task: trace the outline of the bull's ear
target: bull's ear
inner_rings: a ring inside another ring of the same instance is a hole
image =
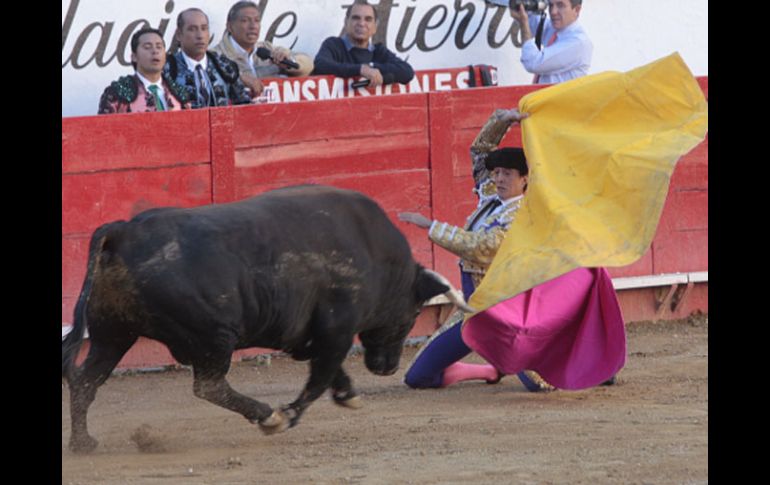
[[[443,280],[435,273],[426,271],[423,267],[419,266],[415,287],[415,294],[417,302],[424,302],[437,295],[443,294],[449,291],[452,287],[444,280]]]

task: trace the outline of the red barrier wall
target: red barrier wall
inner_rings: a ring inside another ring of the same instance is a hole
[[[209,135],[209,113],[204,110],[185,112],[149,113],[69,118],[62,118],[62,315],[64,322],[71,322],[72,312],[84,278],[89,240],[92,232],[101,224],[119,219],[126,219],[148,208],[167,205],[192,206],[211,203],[211,141]]]
[[[279,104],[269,104],[168,113],[145,113],[69,118],[62,118],[62,322],[69,325],[84,276],[90,235],[99,224],[130,217],[147,208],[161,206],[191,206],[236,200],[280,186],[304,183],[320,183],[358,190],[376,199],[406,235],[419,262],[440,272],[459,285],[456,257],[430,244],[423,231],[397,221],[396,212],[417,211],[460,225],[474,206],[468,147],[494,108],[516,106],[520,98],[538,87],[522,86],[468,89],[452,91]],[[609,270],[614,277],[708,270],[708,139],[678,162],[658,231],[649,251],[634,265]],[[626,320],[649,319],[656,313],[654,290],[631,290],[619,292]],[[163,345],[146,342],[134,348],[121,363],[122,368],[173,363]],[[664,319],[685,316],[694,309],[708,310],[708,285],[697,285],[677,312],[665,314]],[[431,331],[435,310],[425,311],[411,335],[425,335]],[[520,129],[514,126],[502,144],[520,144]],[[699,82],[708,96],[708,78],[699,78]]]

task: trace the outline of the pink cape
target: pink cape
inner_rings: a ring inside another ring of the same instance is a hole
[[[469,319],[462,328],[462,338],[467,345],[503,373],[515,374],[523,370],[534,370],[553,386],[563,389],[582,389],[598,385],[615,375],[625,365],[626,343],[624,323],[615,291],[609,276],[604,268],[578,268],[495,305]]]

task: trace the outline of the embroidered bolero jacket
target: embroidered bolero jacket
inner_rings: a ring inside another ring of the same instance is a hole
[[[245,88],[239,77],[239,70],[236,63],[219,53],[208,51],[206,54],[208,59],[206,73],[213,89],[214,95],[214,106],[223,106],[245,104],[249,104],[251,100],[250,96],[246,93]],[[193,109],[201,108],[196,93],[195,73],[188,68],[181,50],[167,57],[167,61],[164,67],[164,74],[181,86],[191,103]]]
[[[505,237],[507,228],[514,219],[521,203],[521,198],[510,201],[478,222],[475,229],[471,231],[470,227],[479,214],[487,213],[490,203],[497,199],[496,187],[484,165],[487,154],[496,149],[513,122],[497,120],[497,115],[493,114],[482,128],[473,143],[470,150],[475,187],[474,191],[479,198],[478,206],[468,218],[463,228],[437,221],[432,224],[429,233],[429,240],[461,257],[460,265],[463,271],[471,274],[475,287],[480,282]]]
[[[103,114],[138,112],[152,112],[156,111],[154,96],[146,90],[136,74],[121,77],[116,81],[112,82],[104,91],[100,99],[97,114]],[[164,89],[166,110],[171,111],[191,108],[184,89],[168,77],[163,76],[162,81]]]

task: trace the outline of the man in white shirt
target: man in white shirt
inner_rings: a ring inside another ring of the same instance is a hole
[[[264,88],[259,78],[283,75],[292,76],[308,76],[312,71],[314,66],[312,58],[306,54],[293,52],[286,48],[272,45],[269,41],[258,41],[261,28],[261,13],[256,3],[248,1],[237,1],[230,9],[227,19],[227,30],[219,43],[212,51],[224,55],[237,64],[240,72],[241,81],[253,92],[260,94]],[[262,59],[257,56],[257,48],[264,48],[272,53],[271,59]],[[293,62],[300,67],[294,68],[286,64],[286,60]]]
[[[549,18],[545,20],[540,49],[536,44],[533,32],[537,30],[539,18],[534,16],[530,18],[522,5],[518,4],[518,9],[510,8],[510,15],[520,24],[522,41],[521,62],[527,71],[534,74],[533,84],[550,84],[562,82],[586,75],[590,67],[593,46],[584,29],[577,21],[582,7],[582,0],[550,0],[548,8]]]
[[[98,114],[140,112],[171,111],[190,108],[184,90],[172,80],[163,75],[163,68],[166,62],[166,48],[161,32],[152,28],[145,28],[136,32],[131,39],[131,60],[135,71],[134,75],[123,76],[106,88],[100,99]]]

